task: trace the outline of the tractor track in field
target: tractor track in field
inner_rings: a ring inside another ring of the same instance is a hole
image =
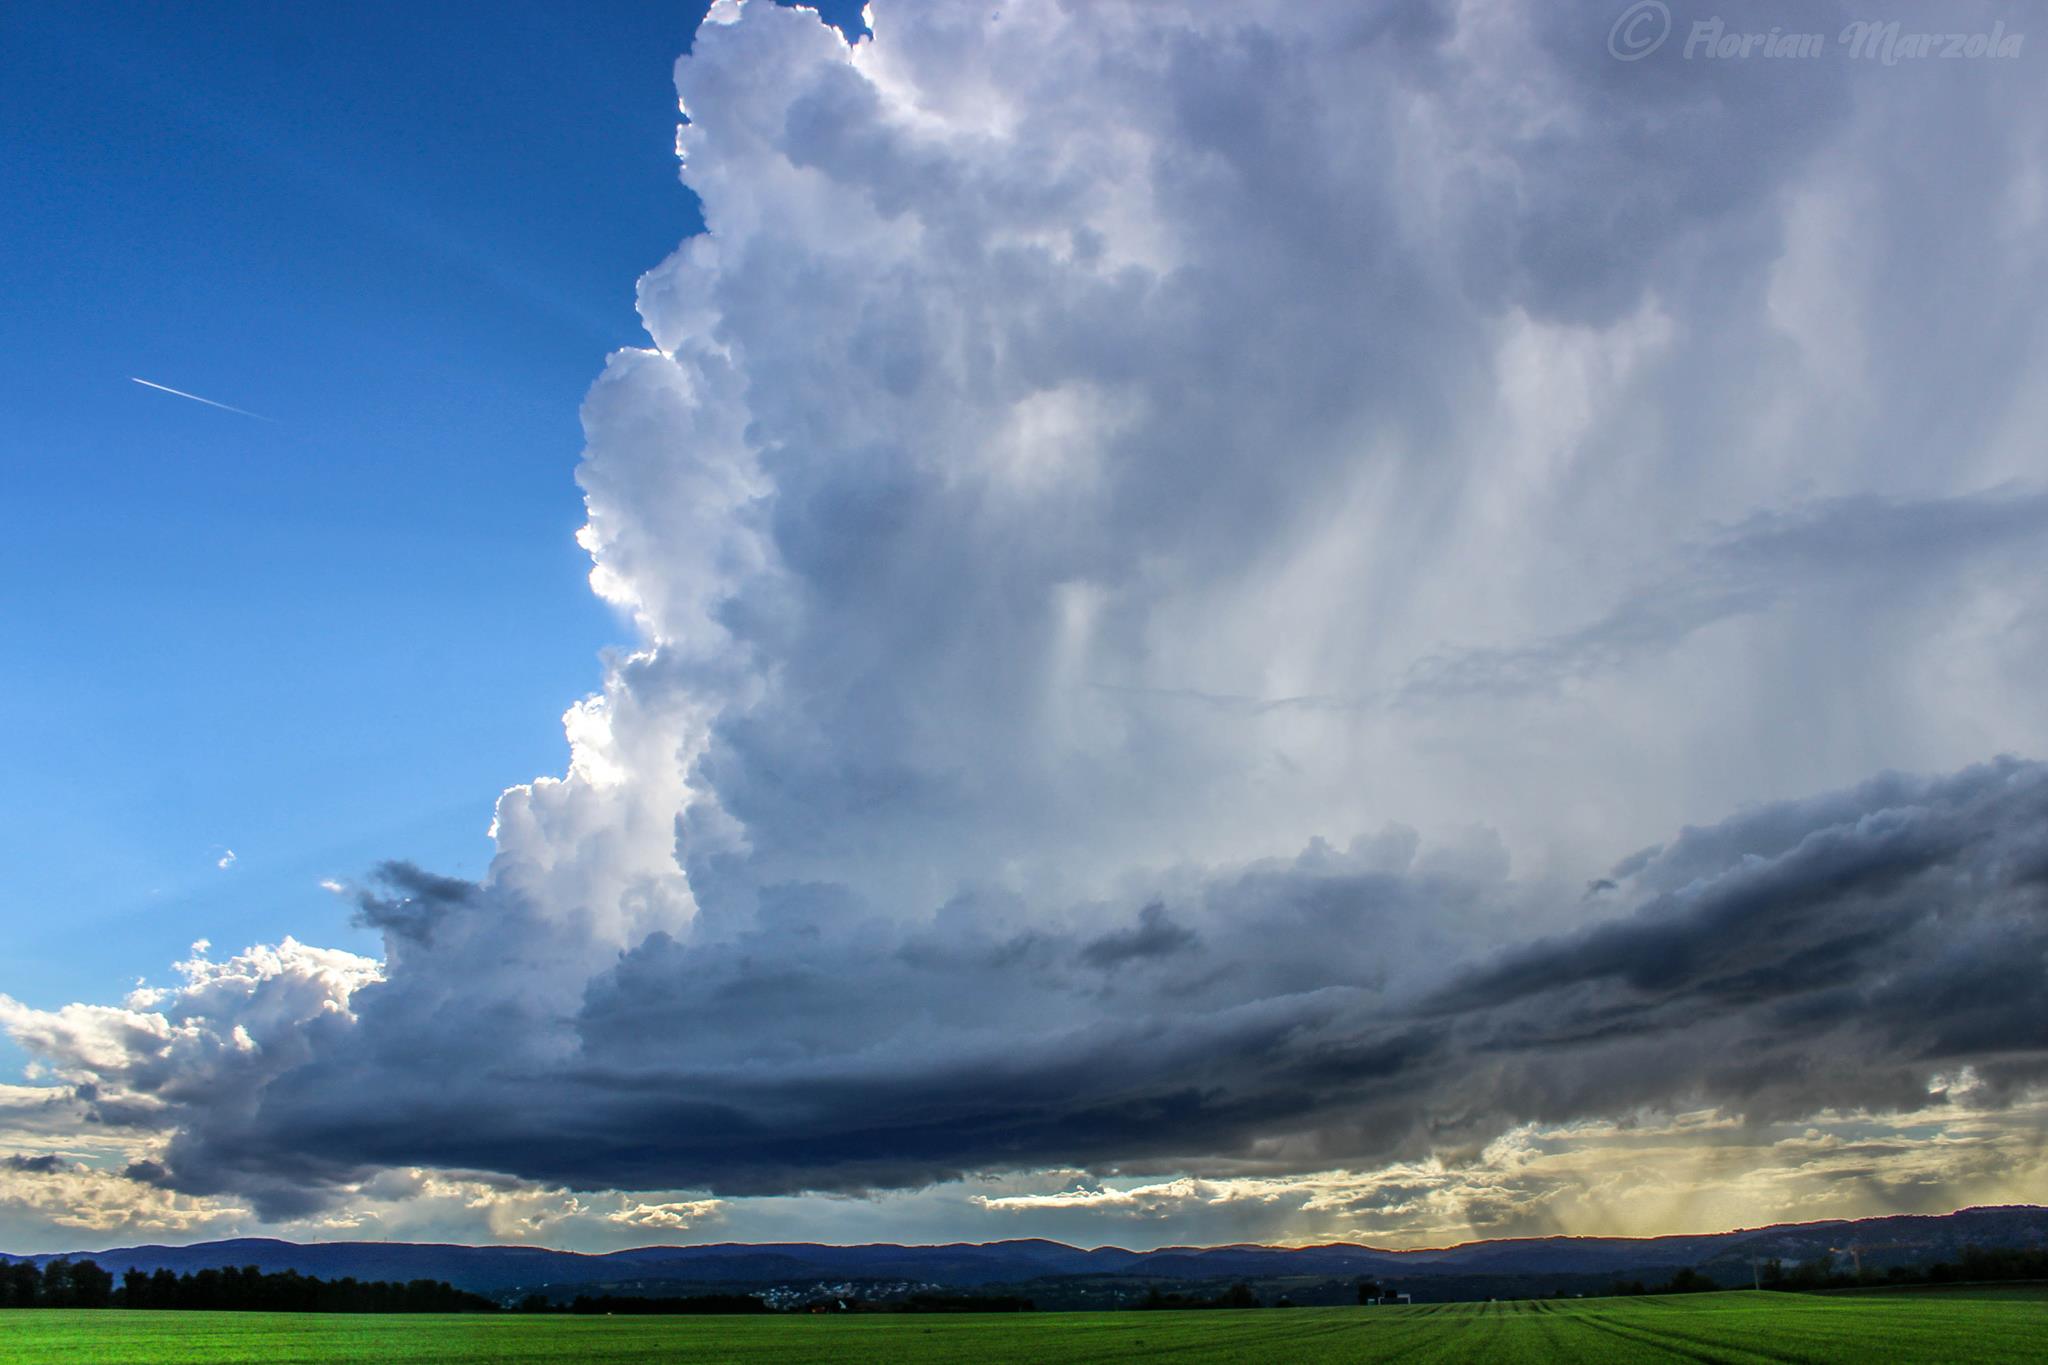
[[[1640,1346],[1648,1346],[1708,1365],[1728,1365],[1732,1361],[1770,1361],[1782,1365],[1811,1365],[1811,1357],[1788,1354],[1766,1348],[1731,1344],[1723,1348],[1688,1334],[1642,1325],[1616,1323],[1598,1312],[1571,1315],[1570,1320],[1580,1322],[1613,1336]]]

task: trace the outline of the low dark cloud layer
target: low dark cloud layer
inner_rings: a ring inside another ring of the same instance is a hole
[[[1004,931],[1001,905],[956,903],[919,926],[812,918],[796,895],[775,926],[713,942],[653,935],[591,982],[555,1053],[474,1015],[442,1014],[431,1031],[408,1030],[424,995],[448,1002],[432,944],[418,945],[389,979],[353,990],[354,1020],[315,1024],[308,1055],[229,1106],[217,1088],[162,1112],[174,1136],[156,1181],[189,1192],[234,1191],[281,1215],[317,1204],[323,1187],[390,1164],[496,1171],[572,1187],[699,1188],[727,1195],[913,1186],[976,1171],[1068,1165],[1281,1173],[1476,1149],[1516,1124],[1715,1105],[1761,1122],[1832,1109],[1902,1110],[1939,1102],[1940,1079],[1970,1067],[1979,1104],[2043,1079],[2048,1041],[2048,767],[2005,760],[1940,779],[1887,777],[1838,794],[1758,808],[1623,863],[1612,876],[1630,909],[1583,928],[1490,950],[1505,935],[1577,911],[1569,891],[1519,885],[1472,856],[1428,865],[1397,835],[1163,889],[1109,936],[1046,924]],[[137,1055],[118,1068],[68,1060],[94,1086],[89,1112],[177,1091],[158,1058]],[[445,914],[489,916],[489,903],[460,899]]]

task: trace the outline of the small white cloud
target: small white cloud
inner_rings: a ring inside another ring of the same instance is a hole
[[[341,894],[345,892],[346,888],[343,883],[333,878],[322,878],[318,884],[321,889],[333,894]]]
[[[1956,1073],[1935,1073],[1928,1085],[1928,1094],[1955,1100],[1963,1099],[1984,1087],[1984,1081],[1974,1065],[1965,1064]]]
[[[237,856],[234,850],[230,848],[225,850],[216,861],[216,867],[224,871],[229,869],[237,862]]]
[[[698,1221],[715,1217],[722,1206],[722,1201],[715,1199],[658,1203],[637,1202],[606,1215],[607,1221],[631,1227],[656,1228],[674,1231],[686,1230]]]

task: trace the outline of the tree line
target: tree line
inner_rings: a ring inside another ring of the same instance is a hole
[[[778,1311],[801,1312],[920,1313],[961,1312],[1018,1312],[1034,1310],[1033,1300],[1015,1295],[919,1293],[900,1299],[869,1301],[823,1300],[779,1311],[757,1295],[726,1293],[673,1297],[605,1295],[578,1295],[565,1304],[538,1293],[527,1296],[516,1306],[519,1312],[612,1315],[770,1314]]]
[[[626,1315],[763,1314],[773,1311],[760,1297],[740,1294],[709,1294],[694,1296],[651,1297],[647,1296],[577,1295],[565,1309],[571,1314]],[[528,1312],[560,1312],[564,1310],[541,1296],[534,1294],[521,1303],[520,1310]]]
[[[1669,1281],[1655,1286],[1646,1286],[1642,1280],[1617,1281],[1609,1292],[1612,1296],[1661,1295],[1718,1291],[1724,1286],[1693,1268],[1686,1268],[1678,1271]]]
[[[1240,1281],[1232,1284],[1218,1295],[1209,1297],[1164,1290],[1156,1285],[1150,1287],[1146,1297],[1137,1307],[1142,1310],[1222,1309],[1254,1309],[1262,1306],[1257,1294],[1248,1283]]]
[[[1882,1285],[1903,1285],[2048,1279],[2048,1248],[1964,1248],[1957,1261],[1928,1264],[1897,1264],[1881,1269],[1838,1270],[1834,1255],[1803,1261],[1788,1267],[1775,1257],[1756,1266],[1753,1282],[1765,1290],[1797,1292]],[[1662,1285],[1647,1286],[1640,1280],[1617,1282],[1609,1292],[1616,1296],[1714,1291],[1726,1287],[1749,1288],[1753,1280],[1743,1274],[1733,1286],[1723,1285],[1695,1270],[1686,1268]]]
[[[1972,1248],[1964,1248],[1956,1262],[1939,1262],[1929,1265],[1893,1265],[1881,1271],[1871,1267],[1850,1273],[1836,1269],[1833,1257],[1802,1262],[1788,1269],[1775,1259],[1765,1262],[1758,1273],[1762,1288],[1794,1291],[1890,1284],[1935,1284],[1969,1282],[2048,1279],[2048,1248]]]
[[[328,1281],[289,1270],[267,1274],[256,1267],[204,1269],[179,1275],[165,1268],[149,1273],[130,1268],[119,1278],[90,1260],[72,1261],[60,1258],[39,1267],[34,1262],[16,1261],[0,1266],[0,1308],[103,1308],[289,1312],[436,1313],[496,1311],[497,1305],[488,1298],[457,1289],[446,1282],[424,1279],[406,1282],[362,1281],[349,1277]]]

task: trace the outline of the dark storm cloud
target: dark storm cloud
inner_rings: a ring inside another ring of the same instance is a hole
[[[1091,967],[1107,970],[1135,960],[1163,957],[1193,950],[1199,937],[1190,929],[1173,921],[1162,904],[1154,903],[1142,908],[1136,925],[1130,929],[1108,933],[1085,945],[1080,954],[1081,961]]]
[[[386,889],[386,895],[363,889],[356,892],[354,921],[358,926],[390,932],[421,945],[430,942],[436,922],[450,911],[469,903],[479,888],[473,882],[432,873],[404,860],[389,860],[376,867],[373,879]]]
[[[1421,1017],[1439,1019],[1474,1056],[1599,1055],[1614,1069],[1599,1084],[1630,1086],[1629,1065],[1664,1073],[1670,1086],[1765,1117],[1783,1117],[1830,1105],[1903,1105],[1924,1092],[1934,1070],[1974,1060],[2003,1086],[2039,1079],[2048,1060],[2048,784],[2039,766],[2008,761],[1970,770],[1938,785],[1891,777],[1828,799],[1768,807],[1712,829],[1689,832],[1633,874],[1652,893],[1630,916],[1517,950],[1446,985],[1420,1002]]]
[[[67,1166],[61,1158],[53,1154],[45,1154],[34,1156],[15,1154],[0,1159],[0,1166],[19,1173],[41,1175],[56,1174]]]
[[[1936,780],[1890,776],[1838,794],[1757,808],[1618,869],[1616,892],[1634,908],[1584,928],[1493,951],[1486,925],[1559,923],[1580,904],[1569,891],[1517,888],[1481,859],[1426,865],[1393,836],[1173,888],[1109,937],[1043,928],[1030,944],[989,929],[995,906],[912,928],[871,921],[771,928],[699,943],[657,934],[591,983],[566,1056],[514,1048],[487,1029],[389,1038],[373,1052],[378,1013],[432,978],[366,988],[356,1035],[268,1087],[249,1122],[216,1129],[199,1113],[171,1149],[172,1184],[225,1184],[261,1200],[390,1163],[493,1170],[566,1185],[689,1188],[737,1194],[911,1186],[979,1170],[1160,1161],[1267,1170],[1473,1147],[1517,1122],[1567,1120],[1649,1107],[1718,1104],[1761,1121],[1829,1107],[1895,1109],[1927,1104],[1935,1075],[1972,1064],[1992,1097],[2042,1076],[2048,1037],[2048,767],[2007,760]],[[374,1077],[378,1105],[354,1102]],[[1124,967],[1105,994],[1101,967]]]

